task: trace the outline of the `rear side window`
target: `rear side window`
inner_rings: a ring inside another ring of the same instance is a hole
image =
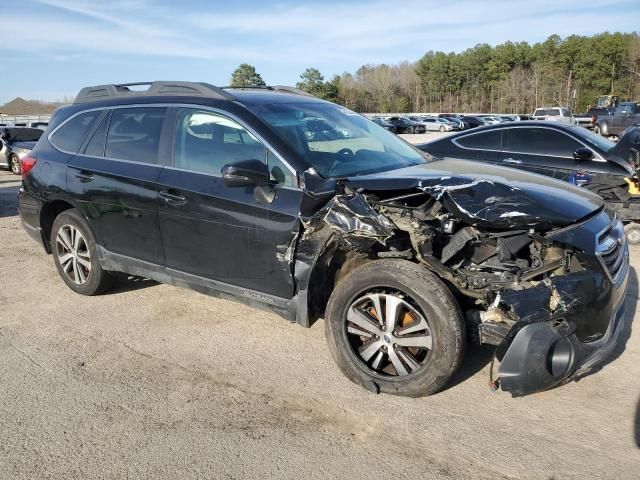
[[[162,128],[167,109],[162,107],[146,107],[142,108],[125,108],[113,110],[106,143],[105,156],[109,158],[125,160],[151,164],[159,164],[159,148]]]
[[[85,155],[96,156],[100,157],[104,156],[107,133],[110,117],[110,111],[103,119],[98,127],[95,131],[91,139],[87,145],[84,152]]]
[[[509,152],[535,154],[553,155],[567,157],[572,157],[573,152],[578,148],[584,146],[571,137],[559,131],[546,128],[513,128],[511,129],[506,129],[503,134],[503,150]]]
[[[501,144],[501,132],[497,130],[492,131],[469,135],[456,139],[455,142],[466,148],[492,150],[500,150]]]
[[[78,115],[72,118],[58,128],[51,138],[51,141],[55,147],[66,152],[77,153],[96,120],[99,116],[101,112],[97,110],[96,111],[86,112]]]

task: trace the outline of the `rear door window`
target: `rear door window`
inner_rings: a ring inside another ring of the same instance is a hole
[[[70,119],[59,128],[55,132],[51,137],[51,141],[54,146],[60,150],[72,153],[77,153],[100,114],[100,110],[93,111],[82,113]]]
[[[583,146],[576,140],[562,132],[546,128],[511,128],[505,130],[503,134],[503,151],[517,153],[571,157],[575,150]]]
[[[491,150],[499,151],[501,146],[501,130],[493,130],[491,131],[468,135],[455,139],[455,143],[456,143],[465,148]]]
[[[109,158],[125,160],[151,164],[159,164],[159,149],[162,129],[167,110],[163,107],[144,107],[140,108],[121,108],[113,111],[106,143],[105,156]]]

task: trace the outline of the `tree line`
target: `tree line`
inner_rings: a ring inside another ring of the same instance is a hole
[[[471,112],[530,113],[538,106],[568,106],[576,112],[585,111],[599,95],[614,94],[626,99],[640,101],[640,38],[637,33],[605,33],[592,36],[570,36],[564,39],[554,34],[541,43],[508,42],[495,46],[479,44],[460,53],[428,52],[415,63],[405,61],[397,64],[363,65],[353,73],[347,72],[327,80],[317,68],[309,67],[302,73],[296,87],[359,112]],[[262,78],[251,65],[243,64],[232,75],[231,86],[266,85]]]

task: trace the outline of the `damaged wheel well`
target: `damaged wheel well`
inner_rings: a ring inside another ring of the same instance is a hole
[[[364,254],[351,250],[340,249],[338,243],[334,241],[330,241],[324,252],[318,260],[310,275],[308,293],[309,291],[309,319],[311,324],[316,320],[324,316],[327,303],[333,291],[343,277],[351,271],[359,266],[371,261],[375,260]]]

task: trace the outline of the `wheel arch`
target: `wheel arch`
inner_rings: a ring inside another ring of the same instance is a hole
[[[296,322],[305,327],[310,327],[318,319],[324,316],[327,303],[339,280],[356,267],[365,263],[376,260],[364,253],[348,248],[336,237],[325,230],[323,233],[302,239],[296,248],[297,258],[295,268],[295,274],[296,292],[293,300]]]
[[[66,200],[62,199],[55,199],[44,204],[40,212],[40,224],[44,241],[44,245],[47,253],[52,253],[51,244],[51,230],[56,217],[65,211],[70,209],[77,208],[73,204]]]

